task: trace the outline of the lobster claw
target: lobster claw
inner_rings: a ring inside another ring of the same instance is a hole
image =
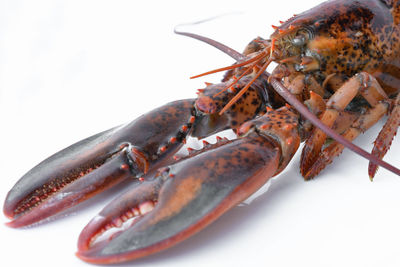
[[[282,141],[287,148],[283,148],[276,140],[277,134],[273,137],[263,130],[265,122],[270,125],[270,121],[259,121],[247,123],[240,130],[242,137],[235,140],[223,139],[213,145],[206,145],[202,150],[196,151],[187,157],[169,166],[159,169],[157,173],[139,186],[127,192],[107,205],[85,228],[79,238],[77,256],[85,261],[104,264],[120,262],[134,259],[154,253],[172,246],[196,233],[218,218],[225,212],[247,198],[278,172],[282,164],[286,165],[289,161],[281,158],[288,153],[290,154],[298,148],[300,138],[296,135],[288,150],[286,139]],[[111,236],[107,237],[107,229],[124,226]]]
[[[266,142],[260,147],[261,136],[250,137],[227,142],[223,145],[190,157],[166,168],[161,168],[155,177],[110,203],[105,209],[87,225],[81,234],[78,243],[79,250],[77,254],[81,259],[94,263],[109,263],[142,257],[171,246],[197,232],[219,217],[223,213],[253,193],[275,173],[279,158],[279,150],[271,142]],[[121,222],[135,214],[139,216],[128,229],[115,233],[111,240],[92,244],[96,236],[112,226],[120,226]],[[147,209],[148,206],[154,207],[149,213]]]
[[[233,97],[234,93],[224,92],[217,97],[213,97],[215,93],[223,89],[226,85],[208,85],[206,90],[201,90],[198,100],[191,99],[175,101],[155,109],[129,123],[95,135],[77,143],[55,154],[39,164],[22,177],[11,190],[8,194],[3,207],[4,214],[13,220],[6,225],[13,227],[21,227],[38,222],[79,203],[129,178],[138,179],[147,173],[155,170],[171,161],[173,155],[178,151],[189,134],[197,137],[206,136],[238,124],[249,119],[255,115],[235,116],[238,110],[233,109],[221,116],[217,114],[218,107],[226,100]],[[252,103],[251,107],[247,108],[248,114],[255,114],[261,103],[257,92],[251,89],[242,103],[237,105],[235,109],[242,109],[248,102]]]
[[[38,222],[79,203],[129,178],[137,178],[161,164],[179,149],[186,136],[190,131],[195,119],[193,105],[194,99],[173,102],[156,109],[123,126],[117,127],[90,137],[71,146],[55,154],[42,162],[23,176],[9,192],[4,204],[4,214],[13,220],[7,224],[12,227],[20,227]]]

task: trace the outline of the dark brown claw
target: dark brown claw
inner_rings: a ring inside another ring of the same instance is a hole
[[[267,116],[245,123],[239,130],[241,137],[235,140],[222,139],[214,145],[207,144],[202,150],[193,152],[187,157],[171,165],[162,168],[152,177],[148,177],[143,184],[126,193],[113,201],[106,207],[88,224],[82,232],[79,239],[77,256],[88,262],[105,264],[125,261],[134,259],[154,253],[172,246],[196,233],[218,218],[225,212],[251,195],[288,163],[299,145],[300,139],[296,128],[297,117],[285,108],[277,111],[273,119]],[[124,230],[120,230],[104,240],[108,229],[123,226],[123,221],[130,226]],[[290,124],[289,128],[285,127],[282,115]],[[282,132],[281,125],[288,129]],[[103,241],[97,241],[98,237],[103,237]]]
[[[145,256],[169,247],[198,232],[225,212],[252,194],[276,172],[280,155],[280,151],[274,143],[254,133],[247,137],[232,141],[226,141],[224,145],[208,149],[200,154],[192,156],[166,168],[162,168],[151,181],[147,181],[138,187],[110,203],[104,210],[87,225],[81,234],[78,244],[79,250],[77,254],[83,260],[94,263],[113,263]],[[114,226],[120,226],[122,221],[134,215],[138,216],[129,228],[114,235],[111,240],[92,244],[97,235]],[[154,209],[142,216],[141,205],[148,205],[149,201]]]
[[[126,125],[114,128],[91,137],[77,143],[57,153],[36,166],[20,179],[8,194],[4,204],[4,214],[14,220],[7,224],[12,227],[22,227],[42,220],[54,214],[79,203],[94,195],[107,189],[128,178],[138,178],[144,174],[150,169],[156,167],[180,148],[182,142],[191,129],[195,118],[192,114],[194,99],[178,101],[165,105],[146,114]]]
[[[35,202],[34,207],[26,212],[24,209],[30,209],[29,202],[25,200],[24,205],[18,206],[18,211],[24,212],[22,215],[18,216],[10,222],[6,224],[11,227],[21,227],[38,222],[45,218],[47,218],[67,208],[75,205],[91,197],[95,194],[105,190],[117,184],[127,178],[133,178],[132,173],[127,169],[123,168],[123,166],[128,166],[127,156],[125,152],[123,152],[104,163],[101,167],[90,172],[82,179],[78,179],[62,187],[57,191],[49,196],[40,203],[40,199]],[[39,199],[40,197],[33,194],[30,199],[38,197]]]

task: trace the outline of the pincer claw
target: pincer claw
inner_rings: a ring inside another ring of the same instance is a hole
[[[172,246],[196,233],[215,220],[225,212],[247,198],[272,177],[276,172],[280,156],[280,150],[273,141],[267,139],[252,131],[245,137],[230,141],[222,139],[216,144],[208,146],[198,153],[194,152],[189,156],[167,167],[161,169],[152,177],[147,177],[142,184],[113,201],[106,207],[86,226],[79,238],[77,256],[88,262],[95,263],[113,263],[136,259],[154,253]],[[108,229],[119,226],[129,217],[134,217],[132,225],[128,220],[128,227],[112,235],[109,239],[96,242],[97,238]],[[143,204],[151,207],[145,210],[145,215],[141,212]]]
[[[26,226],[38,222],[55,214],[58,212],[85,200],[100,191],[103,191],[115,185],[128,178],[132,178],[132,173],[122,166],[127,166],[127,156],[121,153],[102,165],[101,168],[96,169],[87,174],[84,179],[77,179],[76,181],[63,186],[54,194],[51,192],[43,194],[49,194],[49,196],[32,195],[23,205],[18,207],[18,211],[24,212],[6,225],[15,228]],[[33,212],[30,212],[30,208],[32,208]],[[43,198],[42,202],[40,202],[41,198]],[[44,187],[43,191],[47,189]],[[26,213],[24,209],[28,210]],[[36,193],[42,193],[34,191]]]
[[[180,148],[193,123],[192,115],[194,99],[190,99],[172,102],[154,110],[125,125],[114,128],[85,139],[55,154],[39,164],[21,178],[8,194],[4,204],[4,214],[14,220],[6,224],[11,227],[20,227],[36,223],[70,207],[74,206],[87,199],[129,178],[135,179],[140,177],[152,168],[164,162]]]

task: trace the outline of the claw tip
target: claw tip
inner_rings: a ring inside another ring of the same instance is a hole
[[[14,220],[12,221],[7,222],[4,224],[8,227],[13,228],[19,228],[20,226],[16,224]]]

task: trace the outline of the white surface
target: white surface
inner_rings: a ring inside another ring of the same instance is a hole
[[[244,11],[245,15],[232,15],[198,26],[185,28],[189,31],[200,33],[223,42],[240,51],[253,38],[259,35],[266,37],[272,32],[271,25],[313,6],[320,1],[180,1],[4,1],[0,1],[0,88],[1,158],[0,201],[4,200],[6,194],[19,177],[46,157],[76,141],[113,126],[126,122],[155,107],[175,99],[195,97],[196,89],[203,88],[203,81],[217,81],[222,75],[189,81],[188,76],[233,63],[230,58],[218,51],[199,42],[173,34],[173,26],[233,11]],[[367,162],[351,152],[346,152],[314,181],[304,183],[298,171],[299,154],[294,158],[293,162],[272,184],[268,192],[260,196],[249,205],[236,207],[202,232],[173,248],[151,257],[136,261],[134,266],[290,266],[400,266],[399,244],[400,240],[400,178],[382,169],[372,184],[367,177]],[[89,266],[75,257],[77,237],[84,226],[112,196],[108,195],[64,218],[22,231],[5,227],[6,218],[0,216],[0,260],[2,266]],[[382,123],[356,141],[368,150]],[[397,138],[386,160],[399,166],[400,142]]]

